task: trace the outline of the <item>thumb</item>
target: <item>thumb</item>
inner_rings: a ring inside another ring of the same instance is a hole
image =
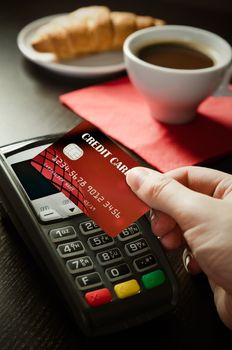
[[[198,223],[200,218],[205,219],[205,207],[207,207],[206,200],[208,204],[208,196],[199,193],[191,190],[169,176],[147,168],[139,167],[135,167],[127,172],[126,180],[128,185],[129,185],[134,193],[144,202],[153,209],[159,210],[169,215],[179,224],[182,229],[188,229],[185,225],[186,221],[185,219],[188,218],[188,224],[189,222],[189,216],[197,215]]]

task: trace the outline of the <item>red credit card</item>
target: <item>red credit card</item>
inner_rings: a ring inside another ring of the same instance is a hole
[[[62,192],[89,217],[107,233],[111,236],[115,236],[149,210],[149,209],[131,190],[127,184],[125,175],[129,169],[140,165],[97,128],[88,122],[82,122],[60,139],[35,157],[30,163],[55,186]]]

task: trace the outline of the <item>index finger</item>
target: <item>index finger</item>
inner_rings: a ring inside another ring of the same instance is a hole
[[[216,170],[208,168],[196,166],[190,166],[188,167],[183,167],[172,170],[165,173],[166,175],[171,177],[192,190],[198,192],[211,196],[215,198],[223,198],[227,189],[232,185],[232,175]]]

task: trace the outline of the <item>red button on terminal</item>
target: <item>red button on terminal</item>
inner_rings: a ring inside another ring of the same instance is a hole
[[[94,307],[111,302],[112,298],[111,292],[110,292],[108,288],[103,288],[101,289],[96,290],[89,292],[88,291],[85,295],[85,299],[90,306]]]

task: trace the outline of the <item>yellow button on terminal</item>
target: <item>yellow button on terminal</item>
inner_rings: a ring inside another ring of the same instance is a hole
[[[117,294],[118,298],[123,299],[134,295],[140,292],[140,287],[138,283],[135,279],[131,279],[131,280],[126,281],[118,284],[114,286],[115,293]]]

